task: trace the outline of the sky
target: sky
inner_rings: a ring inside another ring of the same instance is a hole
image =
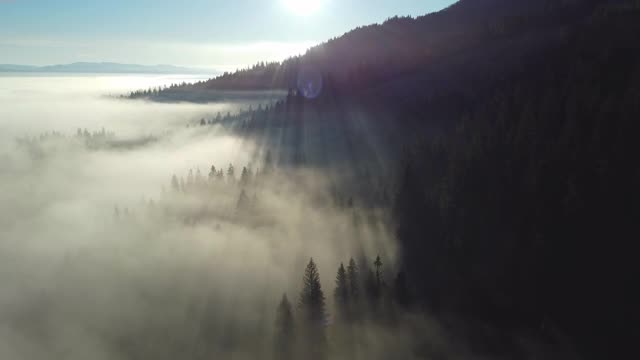
[[[381,22],[394,15],[406,15],[417,16],[439,10],[451,4],[455,0],[235,0],[231,1],[209,0],[178,1],[174,0],[0,0],[0,64],[49,65],[84,61],[95,62],[107,61],[150,65],[165,64],[227,70],[263,61],[281,60],[289,56],[303,53],[309,47],[346,32],[358,26]]]

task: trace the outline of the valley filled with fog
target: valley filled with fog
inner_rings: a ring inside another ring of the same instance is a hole
[[[637,165],[640,99],[640,0],[462,0],[385,2],[313,0],[241,2],[147,2],[0,1],[0,360],[211,360],[285,360],[636,359],[640,299],[633,290],[639,274],[635,246],[640,216],[640,169]]]
[[[160,86],[198,79],[171,76],[0,76],[0,250],[0,358],[128,359],[133,358],[205,358],[222,354],[252,359],[257,353],[272,353],[275,309],[284,292],[296,304],[304,269],[312,256],[318,267],[328,303],[327,322],[332,323],[331,308],[336,268],[354,258],[365,276],[370,276],[374,258],[379,254],[391,282],[396,252],[386,212],[379,206],[361,206],[347,195],[336,196],[340,176],[324,167],[304,166],[278,166],[279,153],[251,136],[241,136],[231,125],[236,114],[268,106],[276,100],[270,97],[205,104],[177,104],[122,100],[117,96],[135,88]],[[378,333],[375,338],[390,352],[395,338],[385,331],[369,329]],[[220,112],[227,121],[212,123]],[[413,323],[418,327],[426,326],[422,321]]]

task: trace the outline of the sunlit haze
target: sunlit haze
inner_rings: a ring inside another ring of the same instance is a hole
[[[0,0],[0,360],[588,360],[637,358],[639,298],[633,294],[638,282],[639,201],[640,57],[640,0]]]
[[[352,1],[322,0],[261,0],[239,1],[195,0],[187,3],[169,0],[130,0],[96,1],[64,0],[52,2],[45,0],[17,0],[13,1],[0,1],[0,64],[50,65],[83,61],[98,62],[106,61],[142,64],[170,64],[222,70],[230,70],[260,61],[277,61],[289,56],[301,54],[309,47],[350,30],[356,26],[384,21],[390,14],[416,16],[440,9],[450,4],[454,0],[400,0],[391,2],[384,0],[356,0]]]

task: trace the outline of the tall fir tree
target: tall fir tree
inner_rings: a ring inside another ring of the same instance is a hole
[[[335,282],[336,283],[336,287],[334,291],[335,317],[337,321],[342,321],[346,320],[348,314],[349,298],[349,284],[346,271],[344,265],[341,263],[338,269]]]
[[[275,326],[275,330],[274,359],[292,359],[293,357],[295,346],[295,334],[293,313],[291,305],[285,292],[282,297],[277,309]]]
[[[300,295],[299,305],[301,325],[303,326],[305,347],[305,358],[318,360],[326,358],[326,354],[327,342],[325,332],[325,324],[326,318],[324,293],[321,287],[319,273],[316,265],[312,258],[311,258],[305,270],[303,281],[303,288]]]
[[[360,278],[358,266],[353,258],[350,258],[349,263],[347,267],[347,278],[349,287],[349,291],[350,299],[353,301],[357,300],[360,294]]]
[[[379,254],[374,262],[375,272],[375,290],[376,296],[380,296],[383,284],[383,282],[381,268],[383,264],[381,261]]]
[[[227,170],[227,180],[230,182],[234,182],[235,180],[235,170],[233,165],[231,164],[229,164],[229,166]]]
[[[354,259],[350,257],[349,263],[347,267],[347,279],[349,290],[349,309],[348,316],[351,321],[358,319],[358,312],[360,308],[361,285],[361,278],[359,269]]]

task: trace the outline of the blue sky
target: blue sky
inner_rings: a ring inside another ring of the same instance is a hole
[[[179,65],[226,69],[253,63],[260,60],[275,60],[304,51],[307,47],[343,33],[357,26],[379,22],[393,15],[420,15],[441,9],[451,4],[455,0],[237,0],[229,1],[207,0],[83,0],[0,0],[0,63],[9,63],[43,65],[81,61],[109,61],[146,64],[169,63]]]

